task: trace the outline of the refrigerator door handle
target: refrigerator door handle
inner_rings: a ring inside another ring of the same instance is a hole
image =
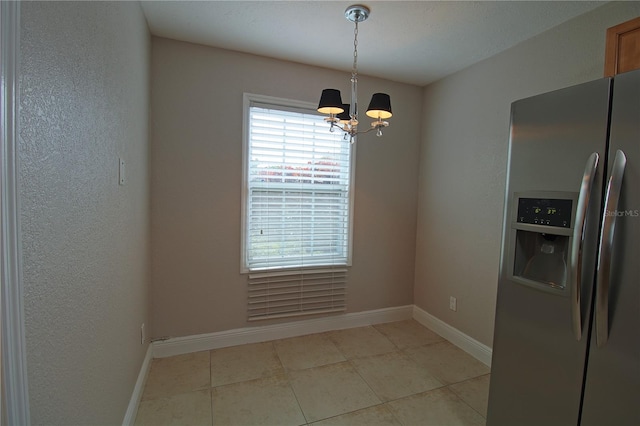
[[[596,283],[595,319],[596,323],[596,342],[598,347],[605,345],[608,339],[608,313],[610,278],[610,271],[613,242],[618,205],[622,186],[626,163],[626,156],[623,151],[617,150],[615,156],[611,175],[608,182],[605,200],[603,220],[601,230]]]
[[[571,255],[571,275],[572,279],[571,290],[571,314],[574,334],[577,341],[581,340],[582,333],[581,295],[583,246],[585,235],[585,226],[591,194],[599,159],[599,154],[595,152],[589,156],[586,164],[578,199],[577,204],[574,229],[573,233]]]

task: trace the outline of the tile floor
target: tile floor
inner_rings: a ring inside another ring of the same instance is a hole
[[[136,425],[311,425],[318,426],[341,425],[438,425],[485,425],[489,379],[489,368],[414,320],[396,322],[200,352],[153,360],[136,419]]]

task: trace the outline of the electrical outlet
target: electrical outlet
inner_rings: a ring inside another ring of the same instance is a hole
[[[124,159],[120,158],[119,161],[119,185],[125,185],[126,181],[125,163]]]
[[[141,340],[141,344],[145,344],[146,339],[145,332],[145,325],[146,324],[142,323],[140,331]]]
[[[450,295],[449,308],[449,309],[453,311],[457,311],[457,300],[455,297],[451,296]]]

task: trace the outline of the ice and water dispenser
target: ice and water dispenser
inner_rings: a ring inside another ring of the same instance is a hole
[[[510,261],[513,266],[510,278],[516,282],[554,293],[566,293],[569,276],[570,255],[573,229],[573,220],[577,194],[562,192],[531,192],[514,194],[511,233],[511,249]]]

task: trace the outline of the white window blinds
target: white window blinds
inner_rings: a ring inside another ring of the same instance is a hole
[[[346,289],[347,269],[329,268],[320,270],[311,270],[277,273],[261,273],[249,275],[248,284],[248,320],[257,320],[323,313],[341,312],[345,310],[346,300]]]
[[[298,268],[348,264],[350,251],[351,195],[351,144],[343,139],[340,133],[330,133],[328,124],[314,110],[250,100],[245,117],[248,121],[245,137],[245,167],[246,193],[244,201],[244,269],[250,271],[289,268]]]

